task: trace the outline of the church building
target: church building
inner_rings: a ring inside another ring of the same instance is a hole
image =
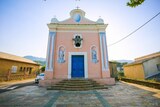
[[[108,62],[108,55],[106,37],[106,32],[105,30],[108,24],[104,24],[104,20],[100,18],[96,21],[92,21],[88,19],[85,17],[85,13],[83,10],[79,9],[75,9],[70,12],[70,18],[67,19],[63,21],[58,21],[56,17],[51,19],[51,23],[48,24],[49,31],[48,42],[47,53],[46,62],[45,79],[40,81],[40,86],[49,86],[58,82],[65,79],[72,79],[76,78],[87,79],[92,79],[102,84],[115,84],[115,79],[110,77],[110,72]]]

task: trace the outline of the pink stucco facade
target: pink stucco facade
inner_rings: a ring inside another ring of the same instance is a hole
[[[110,72],[108,64],[108,53],[106,43],[106,35],[105,30],[108,24],[104,24],[102,19],[98,19],[97,23],[86,18],[85,17],[85,12],[79,9],[74,9],[76,10],[72,10],[70,14],[72,16],[68,19],[60,22],[55,18],[54,17],[49,25],[48,23],[49,30],[48,47],[47,52],[45,78],[45,80],[40,81],[40,85],[43,86],[48,86],[54,84],[59,81],[65,79],[72,79],[73,65],[72,56],[77,55],[85,56],[84,57],[84,77],[81,78],[89,79],[93,79],[100,83],[105,84],[114,84],[115,82],[114,78],[110,78]],[[78,47],[75,46],[76,41],[75,40],[77,34],[83,40],[80,40],[81,45]],[[93,53],[93,51],[95,52],[97,53]]]

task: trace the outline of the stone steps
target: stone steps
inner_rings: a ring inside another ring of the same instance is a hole
[[[67,79],[60,81],[60,82],[49,87],[46,88],[49,90],[59,90],[74,91],[84,91],[88,90],[101,89],[107,89],[107,87],[103,85],[101,85],[95,81],[94,81],[90,79]]]
[[[94,87],[90,88],[66,88],[58,87],[52,88],[54,87],[48,87],[47,90],[59,90],[72,91],[86,91],[90,90],[103,89],[107,89],[107,87],[96,87],[92,88]]]
[[[55,84],[57,85],[52,85],[52,87],[73,87],[71,88],[78,87],[93,87],[93,85],[66,85],[68,84],[61,85]]]

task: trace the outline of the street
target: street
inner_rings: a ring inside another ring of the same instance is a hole
[[[34,79],[25,79],[27,80],[15,81],[1,82],[0,83],[0,94],[4,92],[13,90],[27,86],[38,86],[38,84],[34,83]]]
[[[0,87],[0,93],[2,93],[8,91],[14,90],[20,88],[27,86],[37,86],[39,84],[34,83],[34,80],[33,82],[21,83],[16,84],[12,85],[8,85],[3,87]]]

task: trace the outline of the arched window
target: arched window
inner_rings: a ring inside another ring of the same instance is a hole
[[[62,46],[60,46],[58,50],[58,63],[64,63],[65,61],[65,48]]]
[[[98,61],[97,54],[97,50],[95,46],[92,46],[91,49],[91,55],[92,61],[93,63],[97,63]]]

